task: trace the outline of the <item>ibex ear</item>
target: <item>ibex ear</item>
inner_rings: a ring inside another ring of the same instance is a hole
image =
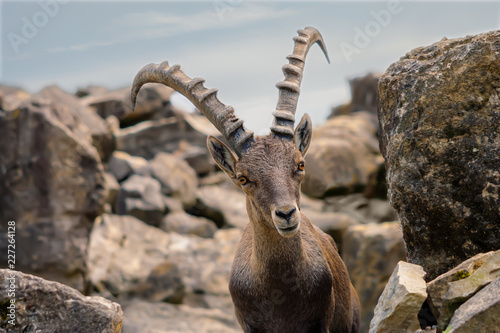
[[[210,135],[207,139],[207,145],[210,152],[213,158],[218,165],[229,177],[234,178],[235,176],[235,165],[238,159],[235,153],[233,153],[231,149],[218,139]]]
[[[295,129],[293,141],[295,145],[302,154],[302,156],[305,156],[311,141],[312,135],[312,123],[310,117],[305,113],[296,129]]]

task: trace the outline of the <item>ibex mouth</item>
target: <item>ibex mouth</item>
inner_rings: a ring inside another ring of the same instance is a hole
[[[281,205],[277,207],[272,206],[272,219],[276,228],[281,236],[287,237],[291,237],[295,235],[299,229],[300,219],[300,214],[298,209],[295,204],[287,205]]]
[[[281,235],[285,237],[291,237],[295,235],[299,229],[300,222],[299,224],[298,222],[297,224],[291,227],[283,228],[277,227],[277,229],[280,234]]]

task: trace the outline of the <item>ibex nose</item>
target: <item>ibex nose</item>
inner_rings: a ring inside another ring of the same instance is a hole
[[[281,210],[279,210],[279,209],[275,211],[275,214],[280,217],[288,221],[291,217],[292,215],[296,210],[296,208],[293,208],[288,211],[289,212],[285,212]]]

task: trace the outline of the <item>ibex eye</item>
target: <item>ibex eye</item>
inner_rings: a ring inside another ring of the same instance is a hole
[[[242,176],[238,178],[238,179],[240,183],[240,184],[244,185],[247,184],[248,181],[246,177]]]
[[[300,162],[298,165],[298,170],[303,171],[305,168],[305,164],[304,162]]]

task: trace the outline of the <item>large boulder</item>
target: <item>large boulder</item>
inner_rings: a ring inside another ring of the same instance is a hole
[[[381,126],[381,149],[386,161],[390,200],[393,206],[399,213],[408,254],[408,261],[423,266],[427,273],[426,278],[431,280],[475,254],[500,249],[500,194],[500,144],[500,110],[499,105],[500,53],[496,51],[500,38],[500,30],[483,34],[450,40],[446,38],[429,46],[414,49],[390,66],[379,82],[379,118]]]
[[[237,245],[241,236],[241,231],[237,229],[218,230],[212,239],[207,239],[196,236],[164,232],[157,228],[149,226],[131,216],[103,215],[102,219],[98,218],[92,233],[88,252],[89,278],[97,291],[114,295],[127,297],[131,295],[154,301],[167,300],[173,302],[178,300],[171,295],[178,295],[183,286],[185,293],[198,293],[218,295],[229,295],[228,285],[231,267]],[[164,263],[175,263],[176,269]],[[181,284],[177,283],[180,275]],[[158,278],[163,274],[163,279]]]
[[[154,301],[180,302],[184,294],[184,286],[178,266],[168,258],[168,248],[171,242],[168,234],[160,231],[156,228],[146,225],[132,216],[104,215],[96,219],[89,242],[88,255],[89,278],[96,291],[106,295],[122,298],[134,297]]]
[[[171,154],[160,152],[149,163],[153,177],[157,179],[161,184],[162,193],[168,196],[179,199],[186,208],[194,205],[196,199],[195,192],[198,185],[197,173],[183,160]]]
[[[388,222],[379,224],[355,225],[348,228],[344,236],[342,256],[350,275],[352,283],[356,290],[360,299],[361,307],[361,319],[360,332],[367,332],[372,319],[375,307],[392,273],[398,262],[406,258],[402,233],[398,222]]]
[[[123,314],[120,305],[99,296],[89,297],[84,296],[80,292],[60,283],[45,280],[39,277],[16,271],[0,269],[0,304],[2,304],[2,317],[0,317],[0,332],[40,332],[49,333],[72,332],[86,332],[117,333],[121,332]],[[12,291],[15,296],[9,296]],[[13,309],[8,308],[13,305]]]
[[[120,185],[121,187],[118,198],[118,202],[117,213],[121,215],[131,215],[143,221],[148,224],[155,226],[159,226],[165,211],[165,202],[162,195],[160,182],[153,178],[134,174]]]
[[[205,218],[191,215],[183,211],[175,211],[168,214],[163,218],[159,228],[167,232],[175,232],[181,234],[190,234],[199,236],[205,238],[212,238],[217,230],[217,225],[212,221]]]
[[[179,332],[188,333],[236,333],[241,331],[235,319],[231,314],[225,313],[218,309],[211,309],[192,307],[185,305],[175,305],[164,303],[155,303],[138,300],[133,300],[132,302],[124,304],[124,315],[123,333],[175,333]]]
[[[500,278],[498,278],[492,282],[479,292],[473,297],[467,301],[456,310],[446,331],[448,333],[464,333],[487,332],[497,332],[500,327],[500,316],[498,315],[500,312]]]
[[[91,144],[92,140],[88,129],[70,114],[67,107],[56,102],[37,97],[26,102],[14,111],[0,111],[0,130],[3,139],[0,152],[0,198],[1,202],[0,219],[5,222],[0,223],[0,267],[5,267],[7,260],[7,221],[16,221],[16,269],[69,284],[82,291],[83,285],[82,275],[86,271],[84,257],[92,224],[95,217],[103,212],[106,195],[104,173],[97,150]]]
[[[370,325],[369,333],[401,332],[414,331],[419,328],[417,316],[427,296],[426,289],[426,284],[424,278],[425,273],[421,266],[416,265],[401,261],[397,265],[386,286],[376,306],[373,319]]]
[[[233,184],[226,181],[222,184],[218,185],[203,186],[196,189],[196,204],[188,210],[190,213],[197,216],[201,216],[209,219],[213,221],[220,227],[227,226],[243,228],[249,221],[246,209],[246,198],[244,193],[238,189]]]
[[[57,86],[53,85],[43,89],[35,95],[44,98],[54,101],[62,105],[65,109],[60,111],[75,118],[77,122],[80,122],[88,128],[92,137],[92,143],[97,149],[102,159],[107,160],[111,153],[115,148],[115,139],[105,121],[89,107],[81,103],[80,99],[74,95],[66,92]],[[68,123],[65,124],[70,127]]]
[[[378,150],[377,129],[376,117],[366,112],[358,112],[351,115],[339,116],[331,119],[314,129],[313,138],[306,157],[306,175],[302,185],[302,191],[311,197],[320,198],[327,195],[344,194],[356,191],[365,191],[367,186],[374,186],[374,181],[383,163],[383,159]]]

